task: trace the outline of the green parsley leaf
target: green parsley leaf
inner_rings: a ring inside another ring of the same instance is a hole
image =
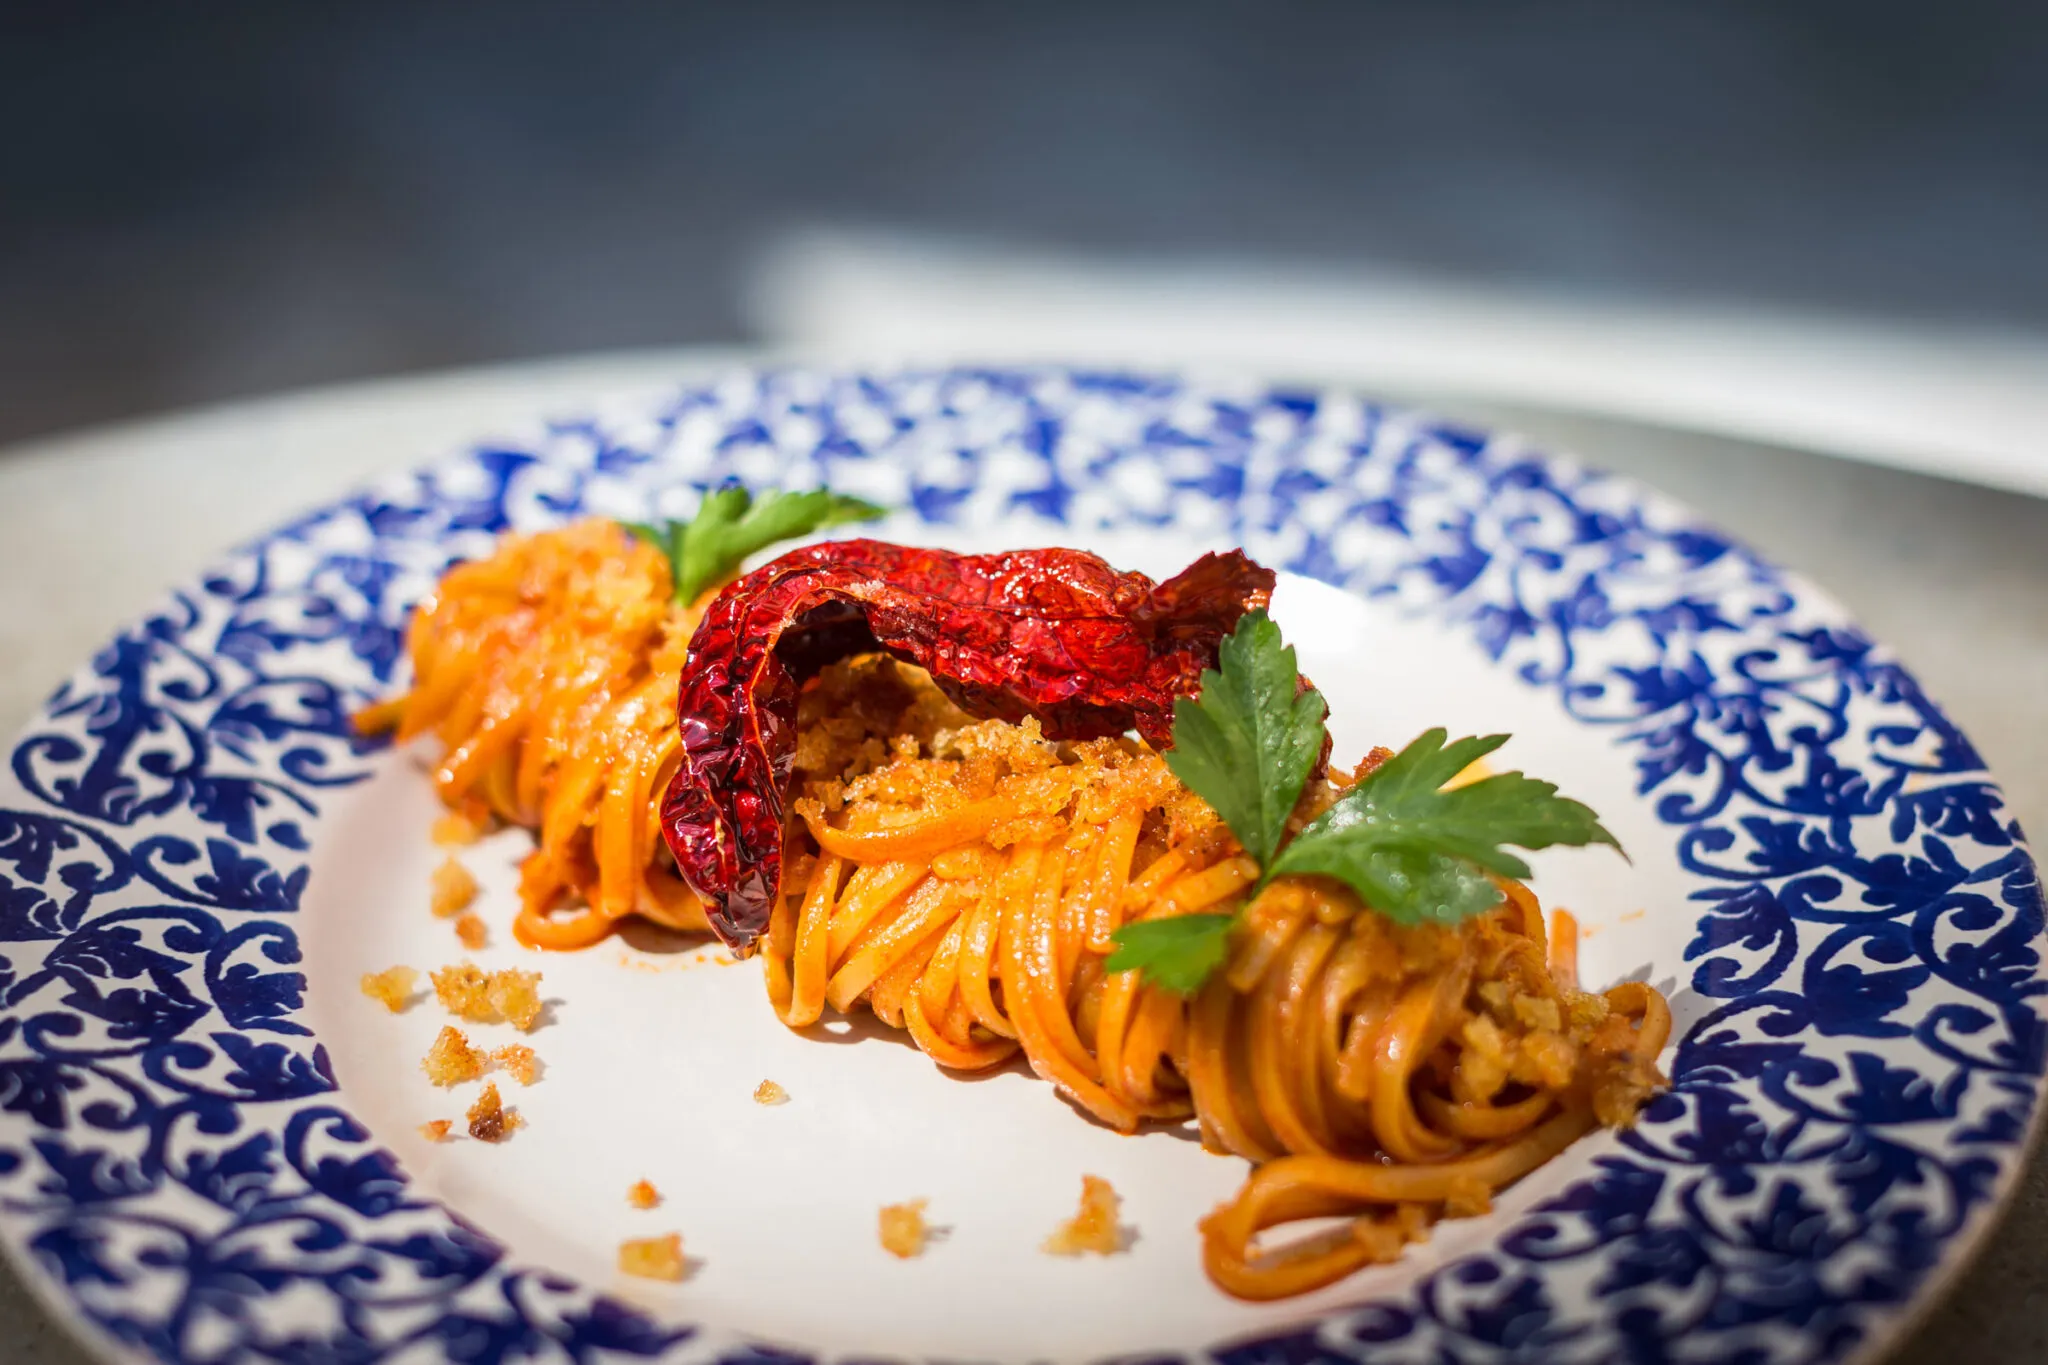
[[[1427,731],[1349,791],[1296,837],[1266,870],[1266,875],[1327,875],[1350,885],[1373,909],[1400,923],[1453,923],[1496,906],[1502,897],[1485,872],[1516,878],[1530,876],[1528,864],[1506,850],[1507,844],[1531,850],[1557,845],[1619,844],[1585,805],[1558,795],[1556,786],[1515,772],[1495,775],[1446,791],[1443,786],[1477,759],[1501,747],[1507,735],[1446,741],[1446,730]]]
[[[1237,916],[1211,912],[1132,922],[1117,930],[1112,937],[1117,945],[1104,964],[1109,973],[1140,969],[1152,983],[1185,996],[1194,993],[1226,957],[1229,937]]]
[[[677,570],[678,601],[691,602],[707,588],[729,576],[753,553],[770,545],[836,525],[876,519],[886,514],[885,509],[864,500],[820,489],[797,493],[770,490],[755,500],[743,487],[729,486],[707,494],[697,516],[689,524]]]
[[[1327,705],[1315,689],[1300,689],[1295,649],[1282,643],[1279,627],[1260,609],[1242,616],[1232,636],[1221,643],[1217,669],[1203,672],[1199,698],[1178,697],[1174,705],[1173,747],[1163,756],[1174,776],[1211,806],[1260,867],[1270,865],[1307,777],[1323,747]]]
[[[681,562],[682,546],[688,523],[681,521],[670,521],[661,523],[623,523],[626,529],[637,538],[661,551],[670,561],[672,580],[675,572],[674,566]]]
[[[743,487],[733,483],[707,492],[694,519],[656,524],[626,523],[626,530],[662,551],[670,560],[678,603],[691,603],[708,588],[732,575],[750,555],[775,543],[834,526],[880,518],[888,510],[859,498],[819,489],[795,493],[769,489],[757,498]]]

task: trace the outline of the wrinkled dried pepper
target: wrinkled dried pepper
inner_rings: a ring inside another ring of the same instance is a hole
[[[1165,583],[1117,571],[1093,553],[1057,548],[974,556],[859,539],[814,545],[790,553],[731,584],[712,602],[692,640],[677,696],[682,760],[661,808],[664,835],[683,875],[706,903],[711,923],[728,946],[747,954],[765,930],[781,878],[786,801],[792,773],[798,694],[803,681],[834,660],[879,649],[925,668],[954,701],[977,718],[1037,718],[1052,739],[1082,739],[1137,731],[1156,746],[1169,744],[1174,697],[1192,694],[1241,614],[1268,601],[1275,575],[1238,551],[1206,555]]]

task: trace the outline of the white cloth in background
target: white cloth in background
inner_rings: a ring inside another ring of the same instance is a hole
[[[1116,263],[887,234],[816,231],[773,242],[760,259],[748,293],[754,323],[774,349],[847,357],[1033,359],[1237,368],[1313,381],[1576,410],[1791,446],[2048,496],[2048,336],[1988,329],[1946,328],[1626,300],[1569,299],[1400,276],[1306,271],[1228,262]]]

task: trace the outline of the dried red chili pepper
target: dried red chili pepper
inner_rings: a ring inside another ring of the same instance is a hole
[[[746,954],[766,927],[780,885],[786,800],[796,742],[795,721],[800,684],[829,662],[879,649],[924,667],[961,708],[980,718],[1037,718],[1050,738],[1093,738],[1136,729],[1156,746],[1170,743],[1173,698],[1193,693],[1241,614],[1268,601],[1275,575],[1239,552],[1205,555],[1176,577],[1157,584],[1140,573],[1119,573],[1093,553],[1061,548],[971,556],[860,539],[799,548],[728,586],[710,605],[692,640],[677,699],[683,761],[663,800],[663,832],[684,877],[706,901],[711,922],[725,943]]]

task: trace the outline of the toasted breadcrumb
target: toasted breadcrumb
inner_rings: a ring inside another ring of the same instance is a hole
[[[431,1121],[421,1125],[418,1131],[427,1141],[437,1143],[445,1140],[452,1126],[450,1120],[443,1119]]]
[[[1059,1227],[1043,1244],[1042,1250],[1052,1255],[1075,1256],[1085,1253],[1108,1255],[1123,1250],[1123,1241],[1117,1219],[1121,1201],[1109,1182],[1093,1175],[1084,1175],[1080,1204],[1074,1217]]]
[[[631,1186],[627,1193],[627,1202],[634,1208],[644,1210],[655,1208],[660,1201],[659,1191],[648,1181],[643,1179]]]
[[[625,1240],[619,1246],[618,1265],[621,1272],[636,1277],[678,1282],[684,1278],[686,1268],[680,1234],[671,1233],[661,1237]]]
[[[480,1023],[497,1022],[498,1018],[488,999],[488,976],[472,963],[463,962],[430,973],[433,987],[439,1002],[451,1013],[461,1018]]]
[[[480,950],[486,945],[487,929],[482,919],[473,913],[464,913],[457,918],[454,926],[457,937],[464,947],[474,950]]]
[[[488,1083],[484,1088],[474,1105],[467,1111],[468,1131],[472,1137],[485,1142],[496,1143],[504,1140],[524,1122],[515,1110],[503,1107],[496,1083]]]
[[[463,846],[475,843],[483,832],[478,824],[462,811],[451,811],[435,821],[431,829],[430,837],[436,846],[444,848]]]
[[[928,1200],[918,1198],[904,1203],[884,1206],[879,1211],[879,1241],[884,1250],[901,1259],[908,1259],[920,1256],[928,1240],[929,1230],[924,1215]]]
[[[780,1105],[789,1101],[788,1092],[779,1084],[772,1080],[763,1080],[752,1094],[756,1103],[766,1106]]]
[[[430,973],[439,1003],[458,1017],[477,1023],[509,1022],[523,1030],[530,1030],[543,1008],[537,989],[540,973],[507,969],[487,974],[473,964],[465,961]]]
[[[381,972],[365,974],[360,978],[360,988],[364,995],[381,1002],[393,1013],[401,1012],[409,1005],[419,974],[414,968],[400,965]]]
[[[474,900],[479,889],[476,879],[461,863],[451,856],[445,859],[432,875],[430,907],[435,917],[452,918],[464,911]]]
[[[447,1087],[479,1078],[488,1067],[489,1057],[482,1051],[471,1047],[463,1033],[451,1026],[443,1026],[421,1063],[422,1069],[434,1085]]]
[[[538,1059],[533,1049],[524,1045],[510,1044],[500,1047],[491,1053],[491,1061],[523,1086],[531,1086],[538,1077]]]
[[[540,973],[507,969],[492,973],[489,979],[488,992],[491,1005],[500,1016],[523,1031],[530,1031],[541,1012],[542,1004],[537,989]]]
[[[1525,994],[1516,994],[1512,1000],[1512,1008],[1517,1020],[1527,1029],[1557,1032],[1564,1028],[1557,1000]]]

